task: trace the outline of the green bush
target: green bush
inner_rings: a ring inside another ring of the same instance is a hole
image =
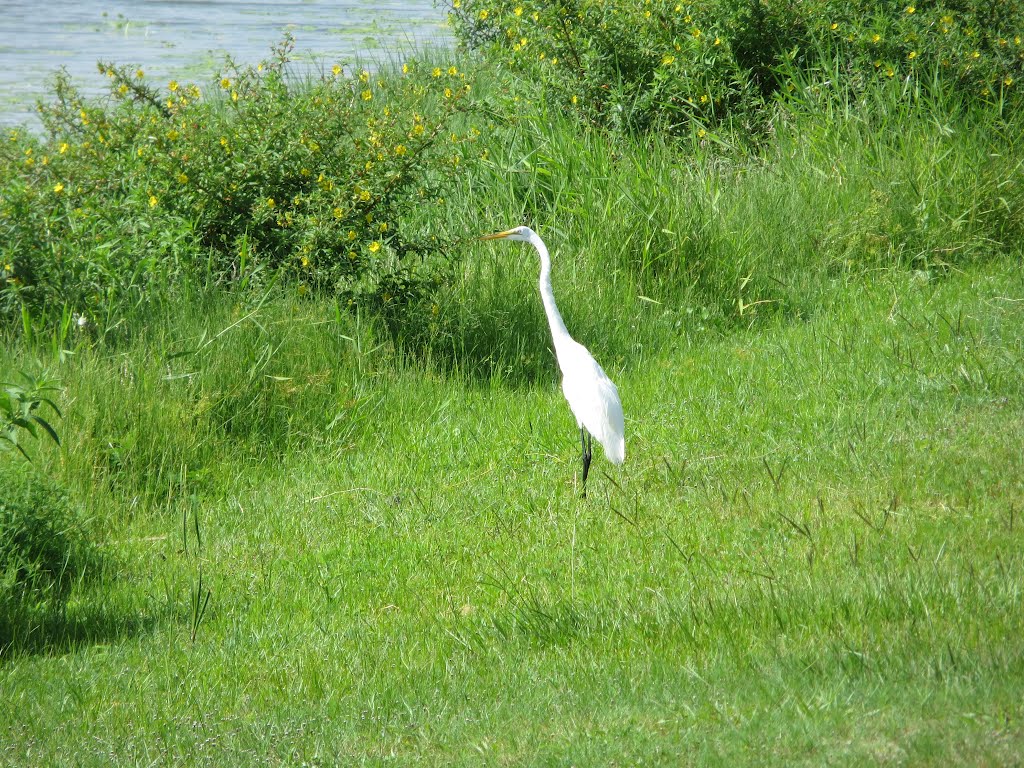
[[[861,89],[873,79],[900,78],[932,80],[938,72],[943,84],[989,100],[1015,98],[1024,62],[1024,11],[1017,0],[968,0],[964,2],[854,2],[819,0],[812,2],[648,0],[634,4],[596,0],[454,0],[451,17],[459,39],[539,85],[564,107],[575,111],[585,120],[628,131],[665,130],[703,135],[724,121],[757,131],[766,126],[765,99],[775,93],[793,91],[810,76],[820,84]]]
[[[758,90],[752,73],[740,65],[722,3],[680,4],[674,2],[606,3],[595,0],[544,2],[511,0],[466,0],[454,3],[451,17],[456,34],[471,47],[483,48],[486,55],[543,86],[563,106],[578,113],[584,120],[623,130],[678,129],[691,124],[708,125],[748,108]],[[766,26],[781,24],[778,20],[761,19]],[[780,34],[774,29],[759,36]]]
[[[100,64],[110,81],[110,99],[105,103],[86,103],[63,73],[56,77],[53,102],[40,110],[48,137],[43,141],[22,130],[12,130],[0,153],[0,321],[10,327],[20,321],[22,306],[35,319],[53,321],[66,306],[101,329],[195,282],[266,282],[282,274],[300,290],[338,293],[349,303],[389,308],[428,293],[447,267],[446,234],[423,224],[423,209],[443,204],[444,188],[462,173],[463,143],[475,141],[475,132],[455,126],[471,87],[463,71],[408,62],[387,76],[336,67],[315,79],[300,82],[286,74],[291,44],[287,39],[267,62],[246,68],[229,63],[210,94],[193,84],[152,85],[141,70]]]
[[[955,0],[944,2],[885,2],[821,0],[813,3],[797,4],[794,8],[804,42],[802,49],[784,49],[785,58],[803,71],[814,71],[824,59],[834,64],[823,71],[826,78],[839,78],[842,84],[858,89],[873,79],[936,80],[947,91],[960,91],[984,101],[1005,100],[1016,102],[1024,61],[1024,6],[1017,0]]]
[[[21,634],[30,630],[29,623],[42,611],[62,612],[72,585],[84,573],[89,556],[80,527],[72,511],[67,494],[59,485],[34,471],[28,464],[0,460],[0,595],[0,647],[4,647]]]
[[[48,395],[61,391],[58,382],[43,378],[37,379],[21,371],[21,382],[0,382],[0,433],[0,453],[7,451],[17,450],[27,459],[31,459],[19,439],[23,432],[37,439],[41,431],[59,445],[60,441],[57,433],[40,411],[42,405],[46,404],[51,411],[61,418],[61,411]]]

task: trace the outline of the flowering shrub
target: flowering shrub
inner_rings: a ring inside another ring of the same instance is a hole
[[[664,129],[703,132],[707,126],[726,120],[747,120],[758,113],[764,98],[781,88],[795,89],[790,78],[797,74],[844,79],[839,85],[859,88],[874,78],[913,78],[941,73],[942,84],[990,99],[1015,95],[1024,59],[1024,13],[1018,0],[970,0],[952,3],[884,3],[837,0],[744,0],[646,0],[636,3],[601,0],[453,0],[450,18],[462,41],[540,84],[564,106],[577,111],[583,119],[626,130]]]
[[[720,13],[720,4],[671,2],[609,3],[598,0],[557,0],[551,3],[535,0],[454,0],[450,17],[456,33],[470,46],[483,48],[489,56],[545,86],[561,104],[576,111],[583,119],[625,130],[644,130],[715,122],[744,104],[746,95],[756,90],[751,73],[739,64],[727,18]]]
[[[335,291],[353,303],[396,306],[431,289],[446,265],[444,232],[424,233],[422,209],[443,203],[443,189],[461,173],[462,143],[475,140],[475,132],[458,132],[455,117],[465,109],[470,86],[464,71],[409,62],[387,77],[335,66],[315,81],[295,85],[285,72],[291,46],[287,39],[267,62],[244,68],[229,62],[210,95],[191,83],[150,84],[141,70],[100,64],[110,81],[109,104],[84,102],[65,75],[56,78],[54,102],[40,110],[49,137],[42,141],[21,130],[12,131],[0,150],[0,321],[12,324],[23,306],[34,316],[51,316],[69,303],[73,311],[105,326],[194,276],[231,282],[282,273],[300,292]]]
[[[1016,101],[1024,59],[1024,6],[1017,0],[967,0],[963,2],[894,2],[882,4],[860,0],[853,2],[819,0],[797,5],[804,37],[816,45],[790,55],[803,68],[813,68],[816,63],[814,49],[840,64],[837,73],[855,88],[874,78],[931,79],[936,77],[943,87],[958,90],[985,100],[1000,99]]]

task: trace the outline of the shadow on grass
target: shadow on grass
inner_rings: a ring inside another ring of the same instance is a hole
[[[152,631],[157,623],[157,617],[112,606],[83,604],[64,609],[44,608],[0,615],[0,666],[22,655],[63,655],[88,646],[105,644]]]

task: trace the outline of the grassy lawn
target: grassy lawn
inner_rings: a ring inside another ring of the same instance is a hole
[[[80,586],[63,622],[54,623],[45,653],[21,652],[0,665],[5,764],[311,764],[364,763],[493,764],[1014,764],[1024,749],[1024,666],[1021,393],[1024,281],[1017,265],[1000,261],[931,281],[901,270],[852,279],[809,318],[679,335],[662,351],[609,371],[618,382],[627,414],[627,464],[620,471],[597,458],[589,499],[579,499],[576,430],[553,375],[532,384],[445,376],[348,346],[333,370],[322,370],[341,333],[320,308],[272,302],[232,328],[279,351],[270,372],[283,402],[301,402],[304,389],[329,388],[341,409],[333,432],[306,435],[277,452],[249,450],[257,440],[227,438],[204,450],[203,409],[189,378],[166,378],[167,360],[87,352],[66,369],[66,386],[83,400],[68,417],[66,442],[97,462],[100,422],[125,409],[137,423],[131,438],[169,455],[115,471],[85,502],[98,517],[109,557],[101,578]],[[195,627],[193,604],[201,575],[210,604]],[[145,484],[155,470],[176,474],[159,495]],[[67,474],[99,472],[65,456]]]

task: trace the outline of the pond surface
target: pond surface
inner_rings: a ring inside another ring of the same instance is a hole
[[[444,7],[435,7],[433,0],[276,0],[270,3],[251,0],[65,0],[47,3],[36,0],[0,0],[0,125],[26,124],[36,126],[35,101],[47,95],[47,82],[58,68],[65,67],[85,95],[104,93],[106,79],[97,72],[97,60],[142,67],[151,83],[164,83],[172,79],[196,82],[202,86],[212,83],[228,54],[241,64],[254,64],[268,57],[271,47],[280,41],[287,30],[296,38],[294,57],[310,67],[350,64],[361,58],[369,63],[386,55],[387,51],[408,50],[430,43],[444,44],[449,41]]]

